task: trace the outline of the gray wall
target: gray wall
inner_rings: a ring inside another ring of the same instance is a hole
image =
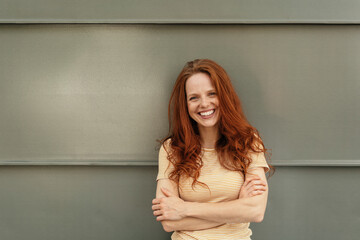
[[[278,167],[276,173],[270,180],[270,193],[268,207],[264,223],[252,224],[255,239],[355,239],[360,233],[359,205],[360,195],[356,185],[359,181],[360,107],[360,52],[359,1],[342,1],[341,5],[336,1],[225,1],[220,9],[217,1],[208,1],[205,8],[200,8],[201,0],[190,8],[185,4],[165,4],[159,1],[154,6],[144,1],[136,4],[132,1],[111,2],[106,0],[101,7],[95,1],[84,4],[77,1],[1,1],[0,5],[0,85],[0,188],[2,192],[0,199],[0,239],[169,239],[169,234],[162,231],[160,224],[155,221],[151,211],[151,201],[154,196],[157,158],[156,141],[167,133],[167,104],[171,89],[177,75],[186,61],[196,58],[210,58],[221,64],[229,73],[251,123],[259,129],[267,147],[272,149],[272,164]],[[17,24],[13,23],[92,23],[88,24]],[[319,23],[316,25],[301,25],[297,23]],[[98,23],[122,23],[107,25]],[[279,26],[272,23],[288,23]]]
[[[1,115],[0,161],[4,164],[40,163],[110,163],[125,161],[154,163],[157,153],[154,147],[154,140],[163,136],[167,130],[167,104],[174,80],[186,61],[196,58],[211,58],[223,65],[231,77],[250,120],[259,130],[268,146],[274,149],[273,158],[275,164],[317,164],[322,165],[335,164],[358,165],[360,134],[360,98],[360,30],[358,25],[250,25],[69,25],[3,25],[0,32],[1,56],[0,106],[5,114]]]
[[[170,239],[169,234],[163,231],[160,224],[155,221],[151,209],[151,201],[154,196],[156,172],[156,167],[85,166],[4,166],[0,168],[0,188],[2,192],[0,208],[1,213],[0,230],[1,239],[21,240],[38,239],[66,240],[70,239],[79,240],[93,240],[104,239],[108,240],[159,239]],[[359,237],[359,208],[358,204],[360,197],[358,186],[360,179],[360,168],[336,167],[278,167],[276,174],[269,182],[270,193],[267,211],[263,223],[251,224],[253,231],[253,239],[290,239],[294,240],[313,239],[338,239],[353,240]]]
[[[300,1],[296,0],[259,0],[255,1],[243,0],[228,0],[224,1],[214,0],[198,0],[194,1],[190,0],[175,1],[161,0],[136,0],[138,1],[126,0],[117,1],[109,0],[104,0],[100,3],[96,0],[34,0],[30,1],[24,0],[0,0],[0,22],[7,23],[125,23],[327,23],[360,23],[360,18],[359,13],[360,3],[358,0],[304,0]]]

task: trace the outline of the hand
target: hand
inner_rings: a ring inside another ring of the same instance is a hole
[[[263,194],[267,189],[266,182],[261,180],[260,177],[256,176],[255,177],[249,178],[245,181],[240,190],[239,198],[245,198]]]
[[[156,220],[158,221],[169,220],[179,220],[183,219],[186,215],[186,202],[181,199],[171,192],[166,188],[161,188],[161,192],[162,191],[166,197],[153,199],[152,204],[153,215],[157,216]]]

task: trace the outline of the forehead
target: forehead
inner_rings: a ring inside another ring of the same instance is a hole
[[[188,95],[197,93],[206,92],[214,89],[213,83],[212,82],[209,76],[205,73],[196,73],[189,78],[187,79],[185,87],[186,88],[186,92]]]

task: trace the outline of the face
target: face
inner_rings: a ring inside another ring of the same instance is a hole
[[[219,103],[217,94],[209,76],[204,73],[196,73],[187,79],[185,87],[186,89],[186,96],[187,100],[188,112],[190,116],[193,120],[197,122],[199,129],[204,128],[213,128],[217,127],[219,116]]]

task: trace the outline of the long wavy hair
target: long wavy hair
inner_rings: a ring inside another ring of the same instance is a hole
[[[167,136],[160,141],[164,147],[168,155],[168,160],[173,164],[174,168],[168,177],[179,185],[180,176],[189,177],[193,179],[192,188],[197,183],[206,187],[208,186],[198,180],[203,163],[201,157],[202,153],[199,132],[197,124],[189,115],[188,112],[185,87],[187,79],[197,73],[206,73],[210,78],[218,96],[219,104],[219,138],[216,143],[216,148],[219,158],[220,164],[228,170],[239,171],[245,175],[252,160],[249,156],[250,151],[258,153],[265,152],[268,159],[270,155],[265,147],[257,129],[250,125],[243,112],[240,101],[225,70],[214,61],[207,59],[197,59],[186,63],[176,80],[170,99],[168,108],[169,131]],[[275,170],[270,164],[271,173]]]

